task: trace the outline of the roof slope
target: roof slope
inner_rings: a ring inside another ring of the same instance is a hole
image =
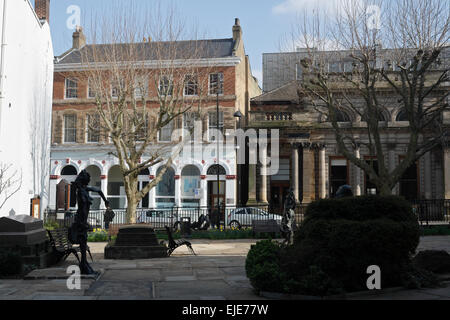
[[[88,58],[90,62],[106,62],[110,61],[111,52],[115,52],[117,57],[123,56],[125,58],[120,61],[134,60],[144,61],[159,60],[204,59],[213,58],[223,58],[233,56],[234,40],[230,38],[228,39],[194,40],[166,42],[150,42],[119,44],[109,44],[87,45],[79,50],[73,50],[68,53],[62,55],[56,64],[78,64],[82,62],[82,57]]]

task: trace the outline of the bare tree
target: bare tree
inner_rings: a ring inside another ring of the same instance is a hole
[[[449,2],[437,0],[358,1],[354,0],[343,0],[334,19],[326,18],[318,11],[303,16],[301,21],[294,26],[293,33],[295,42],[305,46],[306,56],[302,58],[303,79],[300,83],[299,94],[313,104],[316,110],[324,115],[332,125],[340,153],[365,172],[381,194],[390,194],[407,169],[426,153],[445,142],[447,131],[442,121],[444,112],[450,109],[448,103],[449,59],[442,54],[444,50],[449,50]],[[405,129],[409,136],[405,156],[393,170],[387,165],[386,148],[389,119],[383,118],[383,111],[393,106],[402,110],[409,124]],[[353,149],[362,147],[377,161],[368,161],[357,156]],[[340,122],[340,113],[347,110],[354,116],[350,127]]]
[[[124,181],[124,187],[127,199],[127,223],[136,223],[136,208],[145,195],[162,180],[163,176],[185,144],[189,142],[193,127],[189,127],[183,135],[172,137],[171,142],[162,144],[158,143],[158,135],[165,128],[182,127],[182,116],[194,121],[203,119],[202,107],[208,86],[208,75],[213,65],[205,63],[202,58],[206,49],[204,41],[197,40],[197,30],[189,31],[184,21],[174,8],[158,6],[144,13],[131,9],[128,5],[121,10],[120,6],[114,8],[115,13],[104,20],[95,20],[91,27],[91,43],[80,51],[83,70],[73,75],[87,83],[95,98],[97,118],[90,125],[90,129],[106,136],[114,146],[115,151],[111,153],[117,157]],[[144,170],[163,162],[162,168],[153,180],[140,190],[138,188],[138,175]]]
[[[0,163],[0,210],[4,206],[8,199],[12,197],[16,193],[19,191],[22,185],[22,173],[19,174],[17,170],[12,172],[12,164],[6,164]]]

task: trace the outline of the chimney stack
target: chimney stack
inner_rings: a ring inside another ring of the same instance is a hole
[[[86,38],[83,32],[83,30],[81,26],[77,26],[75,31],[73,34],[73,49],[80,49],[86,45]]]
[[[35,0],[35,11],[37,15],[40,20],[47,20],[48,24],[49,23],[50,13],[50,0]]]
[[[242,38],[242,30],[240,24],[240,22],[238,18],[236,18],[235,21],[235,23],[232,29],[233,33],[233,40],[236,41]]]

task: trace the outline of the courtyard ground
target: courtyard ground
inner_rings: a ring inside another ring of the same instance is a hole
[[[66,284],[67,278],[66,269],[69,265],[76,264],[75,258],[71,257],[65,262],[51,269],[35,270],[22,280],[0,280],[0,300],[128,300],[168,299],[173,300],[257,300],[265,299],[254,293],[245,273],[245,261],[248,250],[257,240],[191,240],[197,256],[192,256],[186,248],[178,248],[170,258],[139,260],[103,260],[103,250],[106,243],[89,243],[94,259],[93,268],[102,272],[97,280],[87,277],[81,278],[81,289],[69,290]],[[445,288],[416,290],[389,290],[378,295],[373,292],[349,296],[348,299],[414,299],[450,300],[450,283],[448,281]],[[422,237],[418,250],[436,249],[450,251],[450,236],[430,236]]]

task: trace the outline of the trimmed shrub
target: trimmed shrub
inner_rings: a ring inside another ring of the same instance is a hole
[[[270,240],[258,241],[255,245],[252,245],[247,256],[245,266],[247,277],[249,278],[252,285],[256,290],[260,291],[283,292],[283,284],[284,276],[280,268],[281,249],[279,244]]]
[[[419,226],[410,204],[400,197],[364,196],[349,198],[320,200],[310,204],[305,213],[305,219],[296,233],[293,246],[283,248],[266,242],[248,253],[247,265],[252,263],[252,268],[247,268],[247,274],[253,286],[258,289],[272,287],[283,292],[316,295],[325,295],[362,290],[366,290],[367,268],[371,265],[378,265],[381,270],[381,288],[401,285],[403,281],[414,282],[416,278],[433,281],[424,273],[411,269],[411,259],[418,245],[420,236]],[[268,270],[279,273],[275,276],[268,274]],[[404,274],[412,275],[404,278]]]

